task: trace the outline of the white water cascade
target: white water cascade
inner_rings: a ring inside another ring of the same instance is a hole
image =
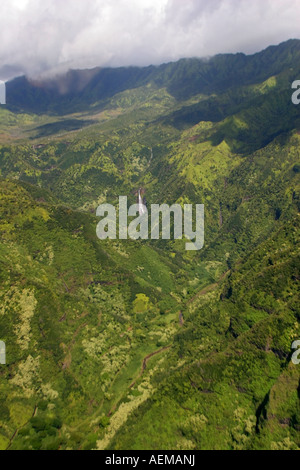
[[[139,209],[139,214],[140,216],[144,215],[147,211],[143,203],[143,200],[141,196],[141,191],[139,188],[139,203],[138,201]]]

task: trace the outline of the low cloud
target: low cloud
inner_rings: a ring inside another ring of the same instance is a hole
[[[56,73],[72,68],[89,68],[97,66],[117,66],[157,64],[185,57],[208,57],[217,53],[234,52],[253,53],[273,44],[292,38],[299,37],[300,2],[293,0],[43,0],[2,0],[0,23],[1,36],[0,49],[0,79],[7,79],[23,73],[33,77],[48,73]]]

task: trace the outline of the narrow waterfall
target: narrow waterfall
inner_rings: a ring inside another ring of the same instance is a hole
[[[138,193],[139,195],[139,203],[138,201],[139,209],[139,214],[140,216],[144,215],[147,211],[143,203],[143,200],[141,196],[141,191],[140,188]]]

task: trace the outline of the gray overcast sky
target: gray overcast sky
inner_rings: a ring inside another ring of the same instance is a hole
[[[272,44],[277,44],[290,38],[300,38],[300,0],[2,0],[0,22],[0,79],[5,79],[21,73],[36,76],[45,72],[55,73],[70,68],[80,68],[98,66],[144,65],[155,64],[192,56],[205,57],[224,52],[240,52],[251,53],[256,52]]]

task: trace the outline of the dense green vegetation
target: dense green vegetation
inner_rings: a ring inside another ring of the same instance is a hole
[[[300,77],[300,41],[291,41],[253,56],[219,56],[205,62],[196,59],[155,67],[92,71],[83,90],[73,85],[82,72],[71,71],[66,77],[38,86],[22,78],[8,84],[9,107],[0,108],[0,339],[7,344],[7,366],[0,366],[0,449],[300,449],[300,367],[291,362],[293,340],[300,340],[299,311],[300,108],[291,103],[291,82]],[[99,241],[96,236],[96,207],[103,202],[117,204],[119,195],[126,195],[132,204],[142,186],[148,203],[205,203],[205,248],[198,252],[185,252],[185,241]],[[61,95],[59,91],[68,85],[68,93]]]

